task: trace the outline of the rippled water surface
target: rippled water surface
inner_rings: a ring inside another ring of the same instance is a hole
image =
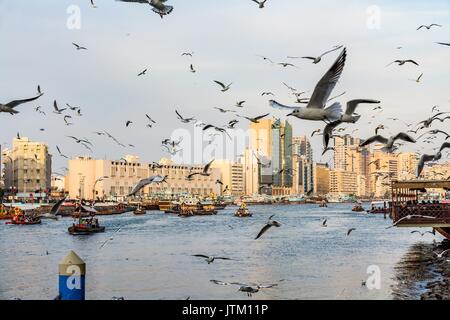
[[[58,263],[70,250],[74,250],[87,263],[87,299],[110,299],[114,296],[122,296],[126,299],[184,299],[189,296],[193,299],[249,299],[235,286],[220,286],[210,282],[211,279],[233,282],[274,283],[284,279],[277,287],[265,289],[254,295],[251,299],[393,299],[392,288],[396,284],[394,274],[396,266],[412,245],[422,242],[432,243],[433,235],[422,237],[410,233],[411,229],[386,228],[392,221],[384,220],[382,215],[367,215],[351,212],[351,205],[333,204],[328,208],[320,208],[316,205],[274,206],[254,206],[250,208],[254,215],[250,218],[236,218],[232,216],[236,207],[229,207],[215,216],[181,218],[155,211],[142,216],[135,216],[131,213],[119,216],[98,217],[108,230],[104,233],[87,236],[72,236],[67,233],[67,227],[71,225],[73,219],[63,218],[58,221],[44,220],[41,226],[9,226],[0,221],[0,299],[20,298],[25,299],[52,299],[57,293],[57,279]],[[376,264],[381,270],[381,289],[370,290],[360,284],[368,277],[367,267]],[[271,214],[277,214],[274,218],[283,225],[279,228],[272,228],[258,240],[253,239]],[[218,260],[209,265],[203,260],[190,255],[199,254],[227,256],[233,259],[229,261]],[[328,218],[327,227],[321,227],[321,218]],[[347,230],[353,227],[357,229],[347,238]],[[109,237],[113,237],[103,248],[99,247]]]

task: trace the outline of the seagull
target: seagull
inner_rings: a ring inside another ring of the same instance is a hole
[[[148,178],[142,179],[134,186],[132,190],[128,196],[133,196],[143,188],[148,185],[152,183],[156,183],[159,184],[166,181],[167,176],[155,175],[156,176],[151,176]]]
[[[450,46],[450,43],[436,42],[436,43],[441,45]]]
[[[210,256],[199,254],[195,254],[194,257],[198,257],[205,258],[205,261],[209,264],[213,263],[216,260],[233,260],[230,258],[224,257],[220,257]]]
[[[54,102],[53,106],[54,110],[53,113],[58,114],[63,114],[61,113],[67,109],[68,108],[59,109],[57,103],[55,99]]]
[[[413,218],[419,218],[432,219],[436,219],[436,217],[421,215],[408,215],[400,219],[395,223],[391,226],[390,226],[385,229],[389,229],[398,225],[401,221],[405,220],[409,220]]]
[[[221,113],[225,113],[230,112],[232,113],[237,111],[231,110],[227,110],[222,108],[214,107],[214,109],[216,109],[220,111]]]
[[[265,3],[268,1],[266,0],[261,0],[263,1],[255,0],[251,0],[254,2],[258,4],[260,9],[266,8],[265,7]]]
[[[349,236],[351,232],[356,230],[356,228],[352,228],[347,231],[347,236]]]
[[[213,81],[222,87],[221,91],[224,92],[228,91],[230,88],[230,87],[233,83],[228,84],[230,85],[225,85],[221,82],[215,80]]]
[[[270,284],[266,285],[258,284],[249,284],[234,282],[230,283],[217,280],[209,280],[212,282],[218,285],[228,286],[229,285],[235,285],[239,286],[239,287],[238,291],[242,292],[246,292],[249,297],[253,296],[251,295],[258,292],[262,289],[268,288],[272,288],[276,286],[278,286],[278,284]]]
[[[94,2],[94,0],[90,0],[92,8],[97,8],[97,7]]]
[[[329,107],[325,108],[328,99],[332,91],[336,85],[342,73],[345,64],[346,56],[346,49],[344,49],[328,72],[325,74],[315,87],[313,94],[307,106],[305,107],[291,107],[280,104],[274,100],[270,100],[269,103],[273,108],[290,109],[294,111],[287,115],[291,115],[301,119],[318,121],[322,120],[332,122],[339,120],[341,118],[342,108],[340,104],[336,102]]]
[[[75,43],[71,43],[76,47],[76,50],[87,50],[87,48],[79,45]]]
[[[195,71],[193,64],[190,64],[190,72],[195,73],[196,73],[196,69]]]
[[[245,107],[243,106],[246,101],[240,101],[238,102],[237,102],[235,106],[238,107],[243,108],[241,107]]]
[[[190,123],[191,121],[195,121],[196,119],[192,117],[190,118],[183,118],[177,110],[175,110],[175,112],[177,115],[179,120],[181,120],[181,122],[186,123]]]
[[[442,154],[441,152],[443,149],[438,152],[438,153],[433,155],[427,154],[423,154],[420,159],[418,163],[416,173],[416,177],[419,178],[427,162],[436,161],[440,160],[442,158]],[[450,147],[450,143],[445,143],[442,145],[448,144]]]
[[[66,136],[72,139],[77,143],[80,144],[80,143],[84,143],[88,144],[92,146],[92,143],[88,141],[88,140],[84,138],[85,139],[80,139],[73,136]]]
[[[244,118],[250,121],[251,122],[256,124],[260,122],[258,121],[268,116],[269,115],[271,114],[269,113],[268,113],[266,114],[252,118],[244,116],[236,115],[239,117]]]
[[[145,69],[143,70],[139,73],[138,74],[137,76],[139,76],[137,77],[145,75],[148,69]]]
[[[133,123],[133,121],[127,120],[126,123],[126,127],[130,127],[128,126]]]
[[[210,168],[210,167],[214,161],[214,159],[209,162],[209,163],[205,165],[202,171],[203,172],[197,172],[189,174],[187,178],[190,179],[195,175],[208,176],[209,176],[212,174],[208,172]]]
[[[184,52],[180,55],[183,56],[188,56],[193,57],[194,52]]]
[[[439,120],[441,119],[437,118],[441,115],[448,114],[448,112],[440,112],[427,119],[422,121],[417,124],[419,126],[421,124],[422,124],[422,128],[429,128],[432,124],[434,121]],[[433,109],[434,111],[434,108]]]
[[[261,55],[256,55],[262,58],[263,60],[268,61],[273,64],[274,63],[272,59],[271,61],[271,59]]]
[[[229,121],[229,122],[227,126],[227,128],[232,129],[234,129],[234,126],[238,123],[240,122],[237,120],[233,120]]]
[[[450,249],[446,249],[448,250],[445,250],[442,252],[441,253],[433,252],[437,257],[438,258],[443,258],[444,255],[448,252],[450,252]]]
[[[261,96],[270,95],[274,96],[275,95],[271,92],[263,92],[261,95]]]
[[[303,59],[307,59],[312,60],[313,64],[319,64],[317,63],[321,62],[323,56],[325,56],[325,55],[340,49],[342,48],[342,46],[338,46],[330,50],[325,52],[319,56],[317,57],[313,57],[309,56],[301,57]]]
[[[164,16],[170,14],[173,10],[174,9],[173,6],[163,4],[168,0],[147,0],[149,3],[153,8],[152,10],[156,13],[159,14],[162,19],[163,17]]]
[[[14,108],[22,104],[33,101],[39,98],[44,94],[42,93],[41,93],[36,96],[32,98],[24,99],[20,100],[16,100],[9,102],[5,104],[0,103],[0,113],[2,112],[11,114],[12,115],[17,114],[20,112],[14,109]]]
[[[57,146],[56,145],[57,152],[58,150],[59,155],[65,158],[69,159],[66,155],[62,154],[62,153],[59,147]]]
[[[322,222],[322,227],[327,227],[327,219],[323,219],[325,220]]]
[[[427,25],[423,25],[419,26],[416,30],[417,31],[423,28],[427,28],[425,29],[430,30],[433,26],[437,27],[441,27],[443,26],[438,24],[432,23],[434,24]]]
[[[432,234],[433,236],[435,233],[431,231],[427,231],[422,233],[422,232],[418,230],[413,230],[415,231],[411,231],[411,234],[417,233],[421,235],[422,237],[428,233]]]
[[[419,64],[413,60],[409,59],[407,60],[396,60],[386,66],[387,67],[395,63],[396,63],[400,66],[402,66],[406,64],[407,63],[415,64],[415,65],[419,66]]]
[[[145,115],[149,121],[155,124],[157,123],[147,114],[145,114]]]
[[[390,153],[394,152],[397,147],[393,146],[396,140],[401,140],[413,143],[417,142],[416,141],[416,140],[407,134],[402,132],[394,136],[391,136],[389,139],[384,137],[380,135],[376,135],[372,137],[371,137],[362,143],[361,142],[360,147],[363,147],[371,144],[375,142],[379,142],[385,145],[382,149],[385,152]]]
[[[278,65],[280,65],[285,68],[288,67],[297,67],[293,64],[291,63],[281,62],[283,63],[278,63]]]
[[[413,81],[417,83],[420,83],[422,76],[423,78],[423,73],[421,73],[417,79],[410,79],[410,81]]]
[[[267,222],[264,227],[260,230],[258,234],[255,238],[255,240],[259,239],[264,233],[272,227],[280,227],[281,225],[280,223],[271,219],[275,216],[273,215],[271,216],[270,216]]]
[[[440,133],[444,134],[445,136],[445,140],[447,140],[450,136],[449,134],[441,130],[431,130],[429,131],[424,133],[416,139],[418,140],[422,137],[427,134],[431,134],[436,135]]]

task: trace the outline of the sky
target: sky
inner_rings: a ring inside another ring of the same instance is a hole
[[[163,20],[145,4],[120,2],[113,0],[96,0],[97,9],[91,8],[90,1],[40,0],[0,0],[0,38],[3,46],[0,52],[0,103],[34,96],[38,83],[45,94],[37,101],[17,107],[18,115],[0,114],[0,143],[8,148],[17,132],[33,140],[48,143],[52,154],[54,172],[67,164],[67,160],[57,155],[56,144],[68,156],[88,155],[94,158],[118,159],[127,154],[138,155],[142,161],[149,162],[168,156],[161,147],[161,140],[175,136],[179,129],[193,131],[193,125],[182,124],[176,117],[175,108],[184,116],[221,126],[236,118],[236,114],[222,114],[213,107],[237,110],[239,115],[256,116],[271,112],[270,116],[288,120],[293,125],[294,135],[310,135],[313,130],[324,127],[323,123],[307,121],[285,116],[290,112],[272,109],[261,92],[272,91],[277,101],[289,105],[295,105],[293,97],[282,83],[286,83],[310,95],[317,82],[333,63],[339,52],[328,54],[317,66],[304,59],[292,60],[286,56],[318,55],[336,45],[344,45],[348,52],[347,62],[341,78],[332,95],[347,92],[338,100],[344,105],[349,99],[364,98],[380,100],[383,112],[373,111],[371,106],[360,106],[356,111],[363,116],[356,125],[349,126],[348,133],[358,128],[355,135],[364,138],[371,136],[380,122],[388,127],[382,134],[388,135],[407,130],[402,122],[387,119],[394,116],[408,123],[416,123],[430,116],[432,107],[438,105],[441,111],[450,111],[450,47],[440,46],[434,42],[450,42],[450,1],[333,1],[267,0],[266,8],[260,9],[251,0],[231,0],[223,1],[201,0],[190,1],[168,0],[175,10]],[[53,99],[62,107],[67,103],[81,107],[82,117],[72,114],[74,125],[65,126],[63,116],[52,113]],[[322,142],[320,136],[312,138],[315,160],[327,162],[332,154],[321,157]],[[66,22],[73,17],[72,6],[80,8],[80,29],[69,29]],[[68,135],[88,138],[94,145],[92,153],[72,141]],[[406,145],[402,151],[428,152],[444,140],[440,138],[436,145]],[[136,146],[123,148],[104,136],[96,136],[93,131],[108,131],[123,143]],[[396,59],[415,59],[421,66],[385,66]],[[263,60],[257,55],[264,55],[277,62],[292,62],[298,68],[283,68]],[[442,28],[415,31],[420,24],[440,23]],[[213,80],[234,84],[223,94]],[[249,121],[237,117],[240,122],[236,127],[247,130]],[[158,123],[148,129],[145,114],[149,115]],[[71,42],[86,46],[88,51],[76,51]],[[45,117],[34,110],[38,104],[47,113]],[[242,110],[233,105],[242,100],[247,101]],[[191,62],[198,71],[194,74],[188,71]],[[420,84],[410,80],[417,78],[423,72],[423,77]],[[146,67],[149,71],[145,76],[136,77]],[[180,54],[194,51],[192,59]],[[128,127],[124,126],[127,119],[134,122]],[[449,121],[436,128],[448,128]],[[191,159],[195,163],[206,161]],[[234,158],[234,153],[224,157]]]

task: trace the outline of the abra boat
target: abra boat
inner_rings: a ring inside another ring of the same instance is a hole
[[[252,215],[245,204],[243,204],[234,214],[235,217],[251,217]]]
[[[389,214],[391,209],[390,208],[391,202],[387,201],[375,201],[371,203],[371,209],[367,211],[368,213],[375,214]]]
[[[352,211],[355,212],[363,212],[365,211],[361,203],[357,203],[354,207],[353,205]]]
[[[105,226],[100,226],[97,218],[95,218],[96,210],[92,208],[86,207],[82,205],[78,205],[80,206],[76,209],[76,213],[78,213],[78,220],[76,224],[74,221],[73,225],[68,228],[68,232],[72,235],[86,235],[96,233],[105,232]],[[82,216],[87,213],[89,217]]]
[[[138,204],[138,207],[132,212],[136,215],[141,215],[146,214],[146,210],[142,208],[140,204]]]

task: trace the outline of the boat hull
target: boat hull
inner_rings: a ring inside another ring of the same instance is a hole
[[[71,234],[76,235],[87,234],[100,233],[105,232],[105,228],[104,226],[95,228],[89,227],[82,227],[76,226],[72,226],[68,228],[68,232]]]

